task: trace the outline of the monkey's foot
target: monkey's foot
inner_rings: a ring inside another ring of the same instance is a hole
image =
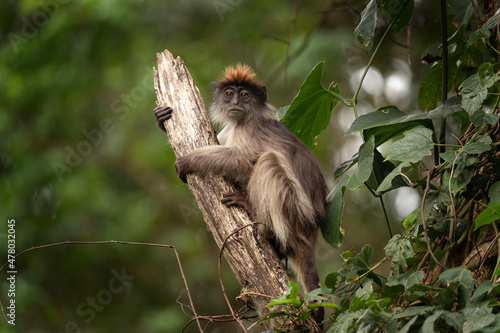
[[[224,193],[220,203],[222,203],[228,207],[236,206],[239,207],[244,208],[247,212],[251,214],[251,208],[248,202],[248,196],[246,192],[244,191],[234,191],[236,192],[232,192]]]
[[[171,107],[167,106],[159,106],[154,109],[154,112],[157,119],[157,123],[158,127],[163,131],[166,131],[164,124],[164,121],[170,120],[173,110]]]

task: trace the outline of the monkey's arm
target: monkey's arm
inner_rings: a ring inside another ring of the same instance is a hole
[[[190,173],[207,174],[215,174],[227,177],[237,182],[247,182],[249,178],[256,160],[256,158],[252,158],[240,151],[238,148],[215,145],[213,146],[208,146],[197,149],[187,154],[177,158],[175,165],[176,170],[179,177],[183,182],[186,182],[186,174]]]

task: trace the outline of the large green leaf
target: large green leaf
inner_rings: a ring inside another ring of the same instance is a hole
[[[355,35],[365,49],[366,53],[370,52],[373,46],[373,41],[377,24],[378,14],[378,5],[376,0],[371,0],[362,12],[360,22],[354,31]]]
[[[423,126],[433,130],[432,119],[442,119],[458,111],[462,110],[460,104],[460,97],[454,96],[432,111],[412,114],[405,113],[393,106],[384,107],[370,113],[360,116],[352,123],[350,128],[347,130],[346,135],[352,134],[358,131],[364,131],[364,137],[375,136],[375,145],[376,147],[390,139],[399,135],[411,128],[418,126]]]
[[[418,127],[405,132],[405,137],[404,138],[393,143],[390,148],[387,158],[389,160],[395,160],[404,162],[417,163],[425,156],[431,155],[434,144],[432,138],[433,132],[427,128]]]
[[[322,85],[322,74],[323,62],[319,62],[309,74],[301,86],[298,94],[287,109],[283,108],[281,112],[286,111],[285,115],[281,118],[281,122],[287,126],[292,132],[304,142],[309,149],[314,148],[315,143],[315,139],[329,124],[332,110],[336,106],[338,99],[333,93],[339,93],[339,89],[337,85],[331,85],[327,91]]]

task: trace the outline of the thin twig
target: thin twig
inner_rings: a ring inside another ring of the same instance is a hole
[[[85,245],[108,244],[137,245],[142,246],[164,247],[173,249],[176,257],[181,274],[183,280],[185,285],[186,290],[190,304],[191,310],[192,310],[200,332],[204,332],[198,319],[198,315],[195,310],[194,304],[189,289],[183,270],[179,255],[175,247],[171,245],[150,243],[119,241],[110,240],[106,241],[71,241],[67,240],[62,242],[48,244],[36,246],[26,249],[14,255],[15,258],[25,253],[35,250],[58,246],[65,245]],[[6,312],[0,299],[0,306],[5,319],[8,321],[5,313]],[[7,260],[0,268],[0,274],[8,262]]]

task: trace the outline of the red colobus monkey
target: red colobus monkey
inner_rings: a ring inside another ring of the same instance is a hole
[[[181,180],[186,183],[186,174],[192,173],[221,175],[234,182],[239,191],[223,195],[222,202],[228,206],[235,205],[241,206],[249,212],[253,220],[264,223],[263,233],[265,237],[272,241],[280,256],[289,255],[294,258],[294,266],[298,279],[306,293],[319,287],[319,279],[315,255],[315,246],[317,241],[319,224],[325,215],[325,209],[327,189],[323,175],[315,158],[304,144],[281,123],[275,117],[276,110],[267,101],[266,88],[260,81],[256,80],[254,72],[246,64],[226,68],[224,75],[216,82],[213,100],[209,107],[210,114],[214,122],[224,125],[218,136],[220,144],[200,148],[176,159],[175,168]],[[173,111],[169,106],[155,108],[158,125],[165,132],[164,121],[169,120]],[[318,316],[321,310],[315,315],[318,322]]]

